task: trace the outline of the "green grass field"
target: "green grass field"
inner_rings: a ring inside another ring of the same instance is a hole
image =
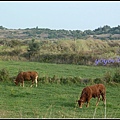
[[[50,83],[46,84],[38,83],[38,87],[33,86],[32,88],[29,87],[31,83],[25,82],[25,87],[17,86],[12,82],[2,82],[1,80],[0,89],[0,118],[120,118],[120,99],[119,101],[120,95],[120,84],[106,85],[106,98],[107,96],[106,105],[106,110],[105,108],[102,101],[101,100],[97,108],[95,107],[96,99],[92,98],[90,102],[90,106],[88,109],[84,104],[82,109],[79,108],[77,103],[76,100],[78,100],[80,96],[82,89],[87,85],[83,84],[56,84],[54,83],[50,84]],[[26,62],[4,61],[0,61],[0,69],[4,68],[8,70],[11,77],[12,76],[16,76],[20,70],[26,71],[27,70],[36,70],[39,74],[39,76],[51,76],[55,75],[59,77],[79,76],[83,78],[90,78],[103,77],[104,73],[110,70],[113,74],[117,68],[113,67],[95,66],[82,66],[78,65],[58,64],[39,63],[37,62]]]
[[[0,113],[0,117],[3,118],[94,118],[120,118],[120,109],[119,98],[120,94],[118,91],[120,90],[120,86],[106,86],[107,90],[106,112],[105,113],[105,108],[102,101],[101,100],[95,112],[95,108],[96,99],[93,98],[91,99],[89,108],[87,108],[84,104],[82,109],[79,108],[77,103],[76,100],[78,100],[82,89],[83,89],[84,85],[74,85],[76,84],[70,85],[50,84],[40,84],[36,89],[35,87],[31,88],[27,86],[23,88],[14,86],[12,83],[1,83],[0,86]]]
[[[109,71],[109,72],[114,73],[115,71],[116,70],[120,68],[118,67],[113,67],[97,66],[89,66],[81,65],[65,64],[54,64],[46,63],[32,62],[10,61],[0,61],[0,68],[2,69],[4,68],[8,70],[11,77],[12,76],[17,76],[18,72],[22,70],[22,71],[33,70],[37,71],[38,72],[40,77],[46,76],[50,76],[51,77],[55,75],[58,77],[75,77],[88,78],[92,78],[103,77],[105,73]]]

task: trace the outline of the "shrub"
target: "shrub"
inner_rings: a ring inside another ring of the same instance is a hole
[[[113,81],[119,83],[120,81],[120,70],[116,70],[116,71],[113,77]]]
[[[103,78],[106,83],[108,83],[112,82],[112,76],[110,72],[109,71],[104,74],[104,78]]]
[[[94,81],[95,85],[96,84],[104,83],[104,81],[100,78],[95,78]]]
[[[1,69],[0,72],[0,81],[8,81],[9,79],[9,74],[8,70],[4,69]]]

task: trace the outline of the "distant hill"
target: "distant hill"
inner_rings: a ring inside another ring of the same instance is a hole
[[[120,25],[116,26],[118,27],[113,27],[111,28],[110,26],[106,25],[105,26],[97,28],[98,29],[92,30],[83,30],[85,31],[77,30],[63,30],[65,29],[57,30],[53,30],[46,28],[40,28],[36,27],[34,28],[18,29],[9,29],[2,26],[0,26],[0,39],[34,39],[32,38],[40,40],[47,39],[47,40],[50,39],[86,39],[90,38],[93,39],[110,40],[116,40],[120,39]]]

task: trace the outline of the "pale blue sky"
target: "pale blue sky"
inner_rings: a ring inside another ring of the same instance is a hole
[[[27,2],[21,1],[0,1],[0,26],[3,26],[9,29],[17,29],[22,28],[20,29],[30,28],[34,28],[37,26],[40,28],[56,29],[57,30],[61,29],[70,30],[82,30],[82,31],[90,29],[91,30],[97,29],[99,27],[103,27],[104,25],[108,25],[111,27],[117,27],[120,23],[120,2],[118,1],[94,1],[89,1],[91,2],[85,1],[49,1],[25,1]]]

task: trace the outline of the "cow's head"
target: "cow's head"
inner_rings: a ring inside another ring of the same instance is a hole
[[[82,108],[83,103],[84,105],[84,100],[80,99],[81,100],[77,100],[79,107]]]
[[[14,82],[17,86],[18,84],[18,83],[15,79]]]

